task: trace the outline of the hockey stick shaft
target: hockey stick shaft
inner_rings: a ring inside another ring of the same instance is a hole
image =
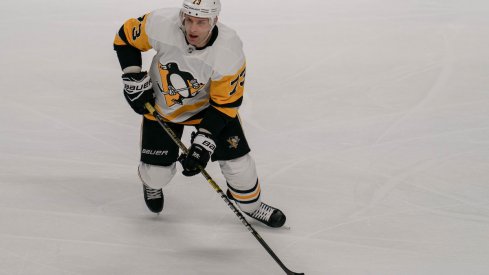
[[[209,183],[231,209],[243,224],[258,241],[264,248],[268,253],[279,265],[283,269],[287,275],[302,275],[305,273],[296,273],[288,269],[259,234],[251,225],[245,218],[241,212],[236,208],[223,191],[207,172],[206,170],[201,167],[198,167],[201,169],[201,173]],[[177,135],[173,131],[166,123],[164,119],[155,109],[150,103],[146,103],[145,106],[148,111],[154,116],[159,124],[184,153],[187,154],[188,150]]]

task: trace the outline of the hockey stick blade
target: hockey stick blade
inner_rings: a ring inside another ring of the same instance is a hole
[[[284,271],[285,271],[287,275],[306,275],[303,273],[298,273],[291,271],[287,269],[284,269]]]

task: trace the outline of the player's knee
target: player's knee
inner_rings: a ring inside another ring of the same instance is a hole
[[[174,163],[168,166],[159,166],[155,165],[147,164],[143,162],[140,162],[138,169],[139,174],[141,181],[152,188],[158,189],[163,187],[168,184],[176,173],[176,164]]]
[[[253,187],[256,183],[257,179],[257,175],[255,163],[252,157],[248,154],[235,159],[223,161],[219,161],[222,173],[226,179],[228,183],[235,188],[241,190],[247,190]]]

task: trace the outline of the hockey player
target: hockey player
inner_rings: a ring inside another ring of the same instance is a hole
[[[116,35],[114,45],[123,73],[124,95],[128,103],[136,113],[143,115],[141,142],[141,154],[138,172],[143,185],[144,197],[147,207],[153,212],[158,213],[162,211],[164,203],[163,187],[168,184],[176,172],[176,161],[181,162],[184,176],[193,176],[199,173],[199,166],[205,167],[210,159],[218,162],[228,185],[227,196],[236,202],[240,209],[248,215],[271,227],[281,227],[285,222],[286,218],[282,211],[261,201],[261,191],[255,165],[238,116],[238,109],[243,99],[246,65],[241,40],[233,30],[217,21],[221,7],[220,0],[184,0],[182,8],[156,10],[136,19],[130,19],[125,22]],[[193,125],[197,130],[192,136],[188,155],[183,154],[178,157],[179,150],[177,146],[144,107],[145,102],[150,102],[178,136],[182,136],[184,125]],[[156,50],[149,72],[141,71],[142,65],[141,53],[150,49]]]

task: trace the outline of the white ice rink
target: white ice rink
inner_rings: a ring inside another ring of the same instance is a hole
[[[287,213],[289,229],[272,230],[252,222],[256,229],[289,268],[307,275],[489,274],[489,1],[483,0],[308,0],[294,1],[224,0],[221,21],[236,29],[243,39],[248,63],[245,101],[240,111],[262,183],[263,199]],[[159,217],[146,210],[137,173],[140,118],[129,108],[122,95],[121,73],[112,45],[114,34],[125,20],[161,7],[178,6],[181,0],[156,1],[102,0],[1,0],[0,5],[0,275],[76,274],[267,275],[284,273],[201,176],[186,178],[179,173],[165,191],[167,205]],[[225,184],[215,162],[207,169],[224,189]],[[151,58],[150,53],[143,55],[146,66]],[[183,138],[188,145],[188,131]]]

